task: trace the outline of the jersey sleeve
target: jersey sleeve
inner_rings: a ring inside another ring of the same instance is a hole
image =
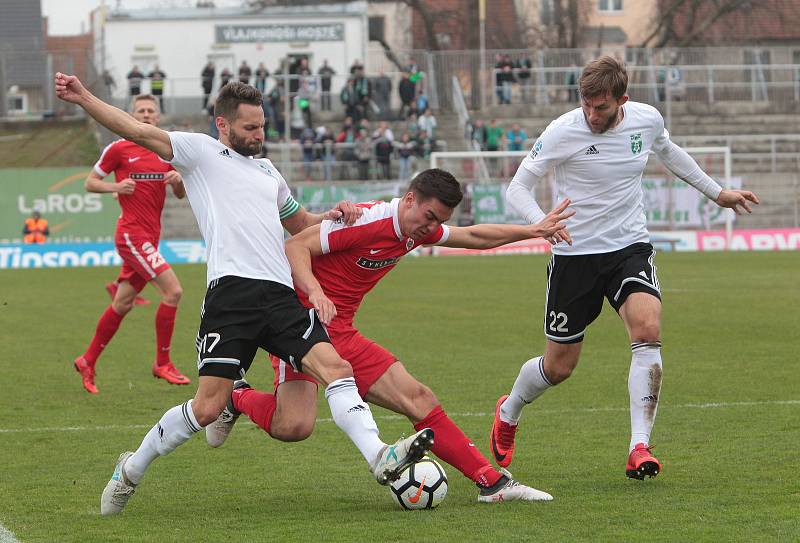
[[[120,145],[115,145],[118,141],[113,142],[105,147],[100,157],[94,166],[94,171],[103,178],[109,175],[118,168],[120,153]]]
[[[664,152],[669,147],[671,142],[669,133],[665,126],[664,120],[660,113],[655,109],[654,116],[654,137],[652,149],[655,153],[660,154]]]
[[[432,233],[427,236],[421,240],[420,245],[440,245],[445,243],[449,239],[450,231],[449,226],[442,224]]]
[[[277,200],[280,220],[282,221],[298,212],[301,207],[299,203],[293,197],[287,182],[279,172],[275,168],[274,170],[275,174],[278,179],[278,193]]]
[[[567,159],[564,147],[561,143],[564,128],[555,121],[550,124],[536,141],[532,149],[522,162],[521,166],[525,168],[538,177],[543,177],[551,169]]]
[[[206,142],[210,137],[204,134],[197,133],[177,132],[168,132],[173,152],[173,158],[170,163],[178,169],[186,171],[192,170],[197,166],[205,148]]]

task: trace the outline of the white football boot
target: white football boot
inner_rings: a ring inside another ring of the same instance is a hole
[[[432,429],[426,428],[407,438],[401,438],[392,445],[386,445],[379,453],[371,468],[373,474],[380,485],[387,485],[392,481],[396,480],[407,467],[421,459],[433,445],[434,439],[434,433]]]
[[[216,448],[221,446],[228,437],[241,413],[234,408],[232,398],[229,398],[226,406],[215,421],[205,427],[206,439],[208,444],[212,447]],[[243,379],[234,381],[233,389],[236,390],[242,388],[251,388],[249,384]]]
[[[111,479],[107,484],[101,496],[100,509],[101,515],[105,516],[116,515],[121,512],[134,492],[137,486],[128,480],[124,473],[124,463],[135,453],[128,451],[120,455]]]
[[[493,503],[509,501],[549,501],[553,500],[553,496],[547,493],[522,484],[513,479],[510,472],[501,468],[500,471],[504,477],[497,481],[498,483],[489,488],[481,488],[478,497],[478,502],[487,503]]]

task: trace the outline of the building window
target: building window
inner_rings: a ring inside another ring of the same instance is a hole
[[[598,0],[598,10],[601,12],[608,13],[621,12],[623,9],[623,0]]]
[[[381,42],[385,41],[385,17],[381,16],[373,16],[368,18],[368,25],[369,39],[373,41],[377,41]]]
[[[25,95],[17,94],[7,94],[7,110],[9,114],[18,114],[27,112],[27,103]]]

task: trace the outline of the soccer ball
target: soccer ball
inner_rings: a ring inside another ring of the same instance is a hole
[[[445,497],[448,490],[447,477],[441,465],[431,458],[426,456],[402,472],[399,478],[390,484],[390,491],[395,501],[402,507],[409,510],[420,509],[431,509],[437,507]]]

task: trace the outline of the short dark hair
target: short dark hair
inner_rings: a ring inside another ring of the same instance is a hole
[[[463,193],[460,184],[451,173],[441,169],[433,168],[424,171],[420,173],[413,179],[408,188],[408,191],[414,192],[421,202],[434,197],[448,207],[455,208],[461,201],[463,197]]]
[[[262,92],[250,85],[240,82],[234,81],[228,83],[221,88],[216,98],[214,108],[214,117],[223,117],[229,121],[235,120],[238,114],[238,106],[241,104],[247,104],[261,107],[263,102],[263,97]]]
[[[605,55],[588,63],[584,68],[579,80],[580,93],[583,97],[594,98],[610,93],[614,99],[619,99],[627,92],[628,76],[624,62],[609,55]]]

